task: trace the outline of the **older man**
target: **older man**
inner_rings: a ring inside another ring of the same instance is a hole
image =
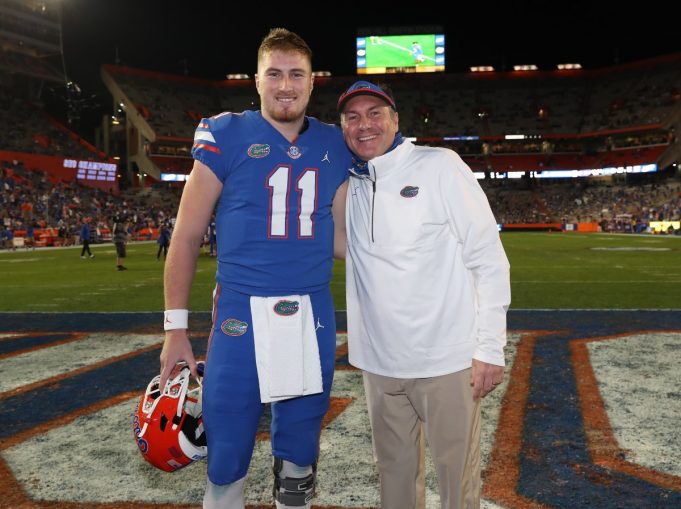
[[[480,400],[503,380],[506,333],[506,312],[510,302],[509,266],[499,236],[496,223],[486,197],[469,168],[453,150],[417,146],[401,137],[396,103],[387,89],[359,80],[340,96],[338,104],[345,141],[356,157],[347,195],[347,298],[349,355],[350,363],[363,370],[375,454],[381,482],[381,508],[386,509],[409,509],[417,507],[421,432],[424,428],[438,476],[442,508],[455,509],[480,507]]]

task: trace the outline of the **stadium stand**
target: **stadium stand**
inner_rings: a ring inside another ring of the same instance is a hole
[[[677,224],[681,217],[679,170],[681,143],[674,134],[681,129],[681,53],[595,70],[399,75],[381,77],[393,90],[399,108],[402,133],[423,144],[448,147],[458,151],[480,180],[500,224],[528,227],[567,229],[568,225],[611,231],[645,231],[655,221]],[[0,69],[6,72],[0,80],[0,120],[6,127],[0,139],[0,238],[22,236],[29,225],[36,228],[36,245],[72,244],[84,218],[93,217],[98,240],[109,240],[109,226],[114,217],[124,215],[132,221],[134,238],[155,238],[159,225],[173,218],[184,178],[193,165],[190,150],[195,127],[201,118],[221,112],[259,108],[259,100],[251,79],[211,81],[113,65],[102,65],[100,77],[112,96],[113,112],[102,121],[95,147],[46,114],[36,93],[44,82],[65,82],[57,67],[39,51],[44,45],[58,52],[59,34],[49,13],[34,13],[34,25],[17,25],[11,13],[3,22],[9,36],[0,50]],[[321,76],[317,78],[308,113],[330,123],[337,123],[336,101],[339,93],[357,78]],[[18,41],[22,29],[37,32],[45,40],[34,48],[12,44],[12,33]],[[616,168],[608,174],[570,179],[576,171]],[[645,174],[626,173],[637,165],[657,165],[657,171]],[[112,162],[116,179],[95,165]],[[161,174],[180,175],[176,182],[161,181]],[[118,178],[130,187],[119,195]],[[562,178],[550,178],[560,171],[567,172]]]
[[[475,157],[470,166],[497,172],[588,168],[594,165],[617,166],[624,159],[648,164],[657,162],[673,141],[673,127],[680,114],[681,54],[593,71],[570,71],[475,74],[445,74],[419,75],[417,87],[412,75],[390,75],[390,83],[399,106],[402,132],[424,143],[451,146],[466,158]],[[212,82],[110,65],[102,67],[102,76],[116,103],[124,105],[137,138],[131,158],[143,172],[158,178],[162,170],[176,170],[179,164],[147,156],[189,158],[189,146],[196,122],[201,116],[218,112],[258,108],[257,95],[250,80]],[[312,115],[328,122],[337,122],[335,103],[338,94],[353,78],[324,78],[317,80],[309,110]],[[519,140],[507,140],[505,136],[514,134],[525,136]],[[524,154],[524,158],[508,158],[506,154]],[[564,158],[562,154],[572,154],[582,157]]]

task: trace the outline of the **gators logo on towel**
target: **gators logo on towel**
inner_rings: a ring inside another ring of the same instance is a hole
[[[418,194],[419,190],[419,187],[411,186],[406,186],[400,191],[400,195],[403,197],[408,198],[414,197]]]
[[[267,144],[252,144],[248,149],[247,153],[249,157],[254,158],[264,158],[270,154],[270,146]]]
[[[247,323],[233,318],[229,318],[221,324],[221,329],[224,334],[231,336],[240,336],[246,333],[248,327]]]
[[[274,305],[273,309],[276,314],[283,316],[289,316],[294,314],[298,312],[299,308],[299,301],[280,300]]]

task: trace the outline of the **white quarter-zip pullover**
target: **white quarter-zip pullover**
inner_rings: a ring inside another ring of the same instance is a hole
[[[368,162],[369,175],[350,177],[346,208],[347,238],[346,276],[349,358],[352,365],[375,374],[399,378],[434,377],[470,368],[472,358],[496,365],[504,365],[503,348],[506,342],[506,312],[510,303],[509,264],[500,241],[496,223],[486,197],[470,169],[455,152],[447,149],[417,146],[406,140],[393,150]]]

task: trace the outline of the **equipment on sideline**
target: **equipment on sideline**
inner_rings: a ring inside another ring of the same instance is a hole
[[[141,397],[133,418],[133,430],[138,447],[145,460],[161,470],[172,472],[208,456],[202,418],[201,391],[201,381],[205,364],[199,362],[198,367],[199,376],[197,388],[189,389],[191,373],[189,367],[185,365],[173,379],[168,380],[162,394],[159,389],[160,375],[155,376],[148,385],[145,394]]]

